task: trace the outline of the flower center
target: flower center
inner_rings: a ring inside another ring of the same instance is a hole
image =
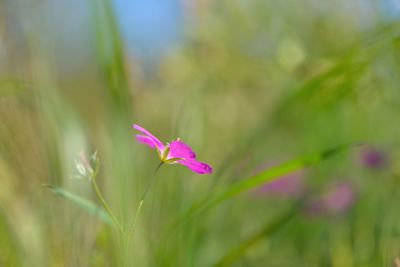
[[[175,163],[180,160],[182,160],[182,158],[174,157],[170,158],[169,156],[170,150],[170,146],[168,145],[163,149],[165,150],[157,150],[158,154],[158,155],[160,159],[163,163],[171,164]]]

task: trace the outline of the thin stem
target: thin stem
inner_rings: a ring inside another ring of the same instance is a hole
[[[148,184],[141,198],[141,200],[142,202],[145,198],[149,190],[155,179],[156,175],[155,175],[160,168],[164,163],[162,160],[157,166],[155,169],[153,176],[151,180]]]
[[[122,233],[123,231],[123,229],[121,225],[111,210],[109,206],[102,195],[96,182],[94,178],[92,179],[91,179],[93,187],[97,195],[104,207],[106,209],[114,223],[118,228]]]
[[[148,184],[140,200],[135,216],[132,224],[128,233],[128,243],[130,238],[133,234],[136,227],[137,220],[144,202],[144,200],[146,197],[148,192],[156,177],[156,175],[155,175],[160,168],[163,164],[165,162],[161,161],[156,168],[154,172],[153,176],[151,180]]]
[[[137,219],[140,213],[141,209],[143,205],[144,200],[142,198],[137,209],[134,220],[130,229],[128,233],[128,241],[130,237],[133,233],[136,227]]]
[[[158,173],[157,172],[164,163],[162,160],[157,166],[154,171],[154,173]]]
[[[125,267],[129,266],[128,265],[128,244],[129,240],[127,239],[129,239],[125,234],[123,237],[124,252],[123,265]]]

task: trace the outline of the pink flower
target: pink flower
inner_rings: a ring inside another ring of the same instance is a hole
[[[178,163],[187,167],[193,171],[200,174],[209,174],[213,171],[212,167],[207,164],[200,162],[196,160],[196,155],[191,148],[191,147],[184,143],[178,138],[178,139],[164,145],[161,141],[148,131],[142,127],[134,123],[133,128],[143,133],[136,135],[136,138],[139,142],[148,146],[151,148],[156,149],[161,162],[169,164],[173,164]]]
[[[267,182],[253,190],[254,195],[259,196],[269,196],[294,198],[301,197],[304,193],[306,188],[305,175],[305,171],[296,171],[279,177],[272,181]],[[267,162],[255,168],[255,174],[272,168],[278,164],[275,162]]]
[[[368,168],[373,169],[380,169],[384,168],[387,164],[388,163],[388,159],[387,155],[384,150],[383,150],[369,146],[365,146],[362,150],[359,156],[359,160],[360,164]]]
[[[321,196],[312,200],[307,203],[305,208],[306,212],[310,215],[337,215],[343,213],[349,209],[353,205],[356,200],[356,195],[353,186],[349,183],[343,182],[341,183],[335,184],[327,191]]]

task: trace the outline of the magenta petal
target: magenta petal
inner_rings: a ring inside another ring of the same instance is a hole
[[[175,158],[190,159],[194,159],[196,156],[195,152],[191,149],[191,147],[179,140],[175,140],[177,141],[172,141],[169,146],[170,147],[169,158]]]
[[[184,160],[181,160],[177,162],[187,167],[193,171],[200,174],[208,174],[212,173],[213,170],[212,167],[207,164],[200,162],[194,159],[188,159]]]
[[[160,149],[164,149],[164,146],[162,142],[152,134],[148,131],[142,127],[134,123],[133,128],[143,133],[153,141],[154,145]],[[142,142],[138,139],[139,142],[143,143],[145,142]],[[144,143],[148,145],[150,144],[146,143]]]
[[[152,148],[156,148],[157,146],[157,145],[152,138],[148,137],[149,136],[140,135],[136,135],[136,138],[138,142],[146,145]]]
[[[344,211],[352,205],[355,199],[354,191],[352,186],[350,184],[346,183],[342,183],[337,185],[333,188],[324,196],[323,200],[324,206],[325,204],[326,209],[332,212],[339,212]]]

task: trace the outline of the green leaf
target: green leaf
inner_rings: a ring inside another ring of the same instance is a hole
[[[183,216],[187,218],[210,209],[242,193],[255,188],[263,184],[274,180],[282,176],[316,164],[347,149],[355,144],[344,144],[324,151],[303,156],[276,166],[249,178],[243,179],[227,188],[227,189],[220,193],[210,199],[206,199],[201,202],[194,205]]]
[[[113,225],[113,222],[109,215],[103,209],[98,206],[93,202],[89,200],[76,195],[59,187],[51,186],[53,185],[44,184],[43,186],[47,188],[52,192],[57,195],[68,200],[69,200],[88,212],[89,213],[98,217],[103,221],[108,224]]]
[[[9,218],[7,218],[7,214],[3,207],[0,204],[0,245],[1,249],[0,254],[0,266],[23,266],[22,263],[23,255],[21,245],[18,240],[16,233],[17,230],[18,232],[18,228],[15,224],[11,224]]]

